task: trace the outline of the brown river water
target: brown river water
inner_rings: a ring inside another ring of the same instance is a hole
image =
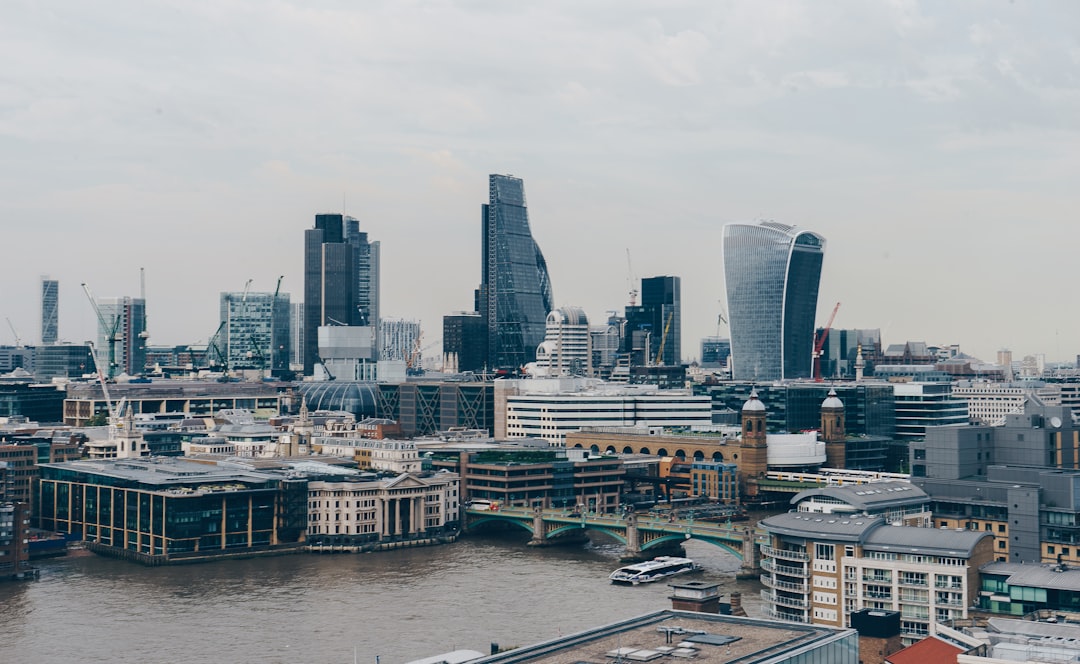
[[[37,581],[0,583],[0,664],[111,662],[116,663],[232,662],[239,663],[366,663],[397,664],[457,649],[489,651],[491,642],[506,646],[530,644],[620,619],[670,607],[666,582],[631,587],[611,585],[606,576],[617,567],[621,547],[613,542],[553,548],[529,548],[518,532],[466,537],[450,545],[364,554],[305,554],[194,565],[150,568],[88,554],[38,562],[42,574]],[[716,546],[690,540],[685,552],[706,568],[696,579],[721,583],[721,592],[741,591],[749,615],[760,616],[759,583],[734,580],[740,562]]]

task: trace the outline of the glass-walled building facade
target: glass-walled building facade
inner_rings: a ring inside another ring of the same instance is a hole
[[[515,372],[535,360],[537,347],[544,340],[547,314],[554,309],[552,291],[545,259],[531,232],[522,180],[510,175],[489,175],[489,202],[482,207],[482,279],[478,294],[479,311],[486,327],[487,346],[487,369]]]
[[[811,377],[812,358],[818,291],[825,245],[824,238],[814,233],[776,222],[760,222],[755,224],[733,223],[724,226],[723,248],[728,310],[730,317],[732,372],[735,379],[764,381]]]

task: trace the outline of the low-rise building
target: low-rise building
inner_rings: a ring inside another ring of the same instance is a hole
[[[270,472],[240,469],[178,458],[134,458],[113,460],[90,460],[42,465],[37,497],[40,528],[77,535],[96,551],[150,563],[264,551],[299,545],[306,534],[307,479]]]
[[[0,502],[0,580],[27,578],[35,573],[29,562],[29,554],[27,535],[30,525],[30,505],[25,502]]]
[[[354,477],[310,482],[308,486],[308,541],[313,545],[361,545],[403,540],[440,537],[455,531],[460,521],[460,479],[455,473],[440,472],[423,475],[403,474],[394,478]]]
[[[882,516],[799,513],[795,512],[770,517],[759,523],[769,536],[768,544],[762,546],[765,614],[780,620],[838,626],[850,625],[850,614],[864,608],[900,611],[902,636],[909,642],[930,634],[938,623],[967,617],[978,591],[978,568],[992,559],[992,539],[982,532],[947,530],[889,525]]]
[[[981,585],[978,604],[981,609],[993,613],[1023,616],[1041,611],[1053,613],[1068,612],[1073,613],[1080,612],[1080,568],[1073,568],[1061,563],[1049,564],[1025,564],[994,562],[984,566],[981,570]]]

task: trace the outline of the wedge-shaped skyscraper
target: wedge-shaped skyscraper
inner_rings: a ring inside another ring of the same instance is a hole
[[[489,203],[482,206],[482,280],[477,295],[477,306],[485,327],[487,342],[487,368],[491,370],[515,372],[536,359],[536,347],[544,340],[547,314],[553,309],[553,297],[546,262],[540,249],[531,234],[522,179],[494,174],[489,176]]]
[[[825,241],[820,235],[800,228],[768,221],[753,223],[729,223],[723,228],[723,250],[731,340],[731,353],[734,379],[765,381],[811,377],[815,317]]]

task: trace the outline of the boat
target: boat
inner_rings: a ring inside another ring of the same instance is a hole
[[[656,581],[677,574],[699,571],[701,567],[689,558],[662,556],[649,561],[627,565],[616,570],[608,577],[614,583],[634,585]]]

